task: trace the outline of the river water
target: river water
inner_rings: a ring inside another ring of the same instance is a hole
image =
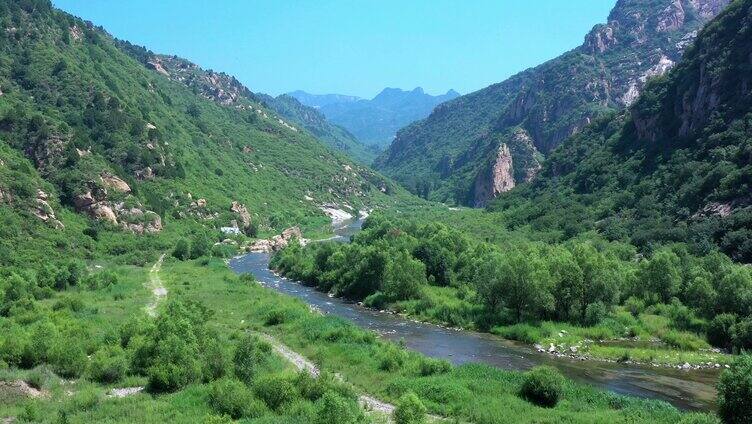
[[[344,317],[359,326],[376,332],[385,338],[394,341],[403,340],[407,348],[420,352],[430,357],[446,359],[455,364],[478,362],[510,370],[525,370],[537,365],[552,365],[571,379],[617,393],[649,398],[664,400],[681,409],[694,410],[709,410],[714,408],[715,394],[714,385],[718,376],[718,370],[682,370],[610,363],[597,361],[583,361],[567,358],[557,358],[545,353],[540,353],[528,346],[488,334],[448,329],[430,324],[418,323],[397,315],[381,313],[341,299],[331,298],[326,294],[282,277],[275,276],[268,268],[269,254],[251,253],[231,260],[230,266],[236,273],[251,273],[265,286],[284,294],[296,297],[315,307],[324,313]],[[360,229],[361,220],[344,224],[335,230],[336,236],[330,240],[344,242],[349,241],[349,237]]]

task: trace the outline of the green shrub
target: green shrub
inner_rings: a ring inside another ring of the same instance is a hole
[[[172,256],[180,260],[185,260],[189,258],[190,251],[189,244],[187,240],[181,238],[177,242],[172,252]]]
[[[492,332],[506,339],[520,341],[529,344],[533,344],[538,342],[544,338],[549,336],[548,332],[542,328],[528,324],[521,323],[513,325],[501,327],[496,327],[492,329]]]
[[[95,387],[86,387],[77,391],[76,391],[68,401],[68,408],[75,411],[86,411],[90,410],[99,404],[102,398],[101,394]]]
[[[448,361],[444,360],[429,358],[421,358],[419,365],[419,372],[421,376],[429,376],[439,374],[443,374],[451,371],[451,365]]]
[[[363,414],[358,404],[355,400],[344,397],[333,391],[327,391],[316,403],[317,416],[316,423],[321,424],[355,424],[363,421]]]
[[[404,364],[407,358],[407,352],[390,344],[380,352],[379,369],[392,372],[401,368]]]
[[[708,342],[713,346],[724,349],[730,349],[732,344],[732,329],[738,320],[735,314],[719,314],[713,318],[707,326],[706,335]]]
[[[241,282],[247,284],[253,284],[257,283],[257,281],[254,275],[250,273],[244,273],[239,276],[240,283]]]
[[[267,343],[262,341],[255,336],[246,333],[238,342],[233,358],[233,364],[235,375],[238,379],[248,385],[252,384],[255,377],[258,364],[266,359],[271,352],[271,346]]]
[[[113,383],[118,381],[126,375],[128,368],[128,360],[123,349],[118,346],[104,346],[92,355],[89,365],[89,375],[91,379],[103,383]]]
[[[672,330],[665,332],[660,339],[670,346],[687,351],[696,351],[707,346],[706,342],[695,335],[690,333],[682,332]]]
[[[345,398],[356,400],[357,395],[351,386],[339,380],[332,373],[322,372],[316,379],[305,371],[300,371],[294,383],[302,397],[307,400],[314,402],[318,400],[327,392],[333,392]]]
[[[86,368],[87,362],[87,357],[81,345],[72,338],[62,337],[57,340],[50,350],[48,359],[55,373],[65,378],[76,378],[80,376]]]
[[[277,376],[267,376],[257,380],[254,385],[254,391],[259,398],[272,410],[279,410],[282,406],[291,402],[298,396],[298,392],[291,382],[284,378]]]
[[[638,317],[645,309],[645,303],[642,299],[632,296],[625,301],[624,305],[627,311],[634,317]]]
[[[601,302],[595,302],[588,305],[585,312],[584,324],[588,326],[595,326],[605,319],[608,313],[606,305]]]
[[[264,318],[264,324],[267,326],[273,326],[285,323],[295,319],[298,315],[298,311],[288,308],[276,308],[269,311]]]
[[[211,337],[203,342],[203,373],[204,381],[212,381],[221,378],[227,374],[230,367],[230,362],[228,353],[221,341],[216,337]]]
[[[721,375],[717,386],[718,390],[718,413],[725,424],[747,424],[752,423],[752,355],[742,355],[736,359],[729,369],[724,371]]]
[[[558,371],[554,368],[546,366],[538,366],[525,373],[522,385],[520,389],[520,396],[537,405],[547,407],[552,407],[556,405],[561,397],[563,392],[564,379]]]
[[[378,291],[366,297],[363,302],[365,306],[376,309],[382,309],[388,303],[388,299],[386,295],[380,291]]]
[[[244,417],[253,418],[257,418],[264,414],[265,409],[259,400],[254,398],[248,387],[238,380],[227,378],[213,382],[209,391],[209,403],[211,407],[216,413],[228,415],[234,419],[238,419]]]
[[[752,354],[752,316],[738,322],[733,326],[732,331],[733,331],[732,342],[734,349],[738,351],[745,351]]]
[[[426,408],[416,394],[412,392],[408,392],[401,396],[393,413],[393,419],[396,424],[423,424],[426,420]]]
[[[704,413],[689,413],[684,415],[679,424],[720,424],[721,422],[719,418],[716,415]]]

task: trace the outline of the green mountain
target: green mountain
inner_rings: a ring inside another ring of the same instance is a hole
[[[344,129],[327,121],[325,117],[314,108],[305,106],[289,95],[274,97],[261,93],[254,93],[233,77],[225,73],[206,70],[191,62],[176,56],[158,55],[143,47],[134,45],[126,41],[117,40],[121,48],[148,68],[190,88],[197,94],[226,106],[238,105],[244,102],[261,103],[298,129],[304,129],[333,148],[343,152],[362,163],[371,163],[377,154],[376,150],[363,145],[351,134]]]
[[[382,149],[390,144],[399,129],[417,120],[425,118],[440,103],[456,98],[460,95],[453,89],[442,95],[433,96],[424,92],[422,88],[418,87],[410,91],[406,91],[395,88],[386,88],[372,99],[368,100],[350,96],[332,94],[324,95],[313,95],[299,90],[288,94],[296,98],[305,105],[317,108],[326,116],[328,120],[345,128],[353,134],[361,142]]]
[[[258,97],[267,105],[283,117],[307,130],[316,137],[329,145],[362,163],[370,164],[380,152],[376,147],[363,144],[357,138],[344,128],[328,121],[326,117],[318,110],[312,107],[304,105],[294,97],[284,94],[275,98],[264,94],[259,94]]]
[[[295,124],[288,123],[230,76],[201,70],[186,61],[151,56],[134,59],[147,51],[116,41],[103,30],[51,7],[48,1],[0,2],[0,197],[0,210],[16,232],[43,224],[44,228],[66,231],[68,226],[110,229],[129,234],[151,234],[181,222],[195,222],[213,228],[235,224],[269,233],[297,223],[312,228],[326,225],[328,219],[320,209],[323,204],[360,208],[394,201],[395,187],[387,179],[335,152]],[[15,236],[2,239],[12,249]],[[189,85],[184,80],[197,80]]]
[[[649,78],[663,74],[677,62],[700,28],[727,4],[729,0],[619,0],[610,14],[606,23],[595,26],[581,46],[537,67],[526,70],[502,82],[442,104],[427,118],[400,130],[391,146],[375,163],[376,168],[393,177],[414,192],[431,199],[459,204],[481,206],[497,195],[533,178],[539,169],[542,156],[600,116],[631,105],[643,89]]]
[[[717,246],[738,261],[752,262],[752,198],[749,193],[752,179],[752,0],[734,1],[722,15],[701,31],[694,45],[688,48],[682,61],[665,76],[652,79],[630,109],[597,121],[553,151],[535,182],[498,198],[489,208],[504,212],[509,226],[528,226],[562,234],[565,238],[584,231],[596,230],[611,239],[627,240],[648,251],[654,244],[688,241],[700,254]]]

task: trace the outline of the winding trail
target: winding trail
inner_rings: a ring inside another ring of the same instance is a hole
[[[272,346],[276,353],[294,365],[300,371],[305,371],[317,378],[320,374],[319,368],[312,362],[268,334],[257,332],[256,334],[263,340],[267,342]],[[386,415],[387,422],[393,423],[392,415],[395,409],[394,405],[382,401],[369,395],[361,394],[359,397],[359,402],[364,409]],[[442,422],[447,421],[447,418],[429,414],[427,417],[430,422]],[[336,374],[337,379],[344,380],[341,375]]]
[[[166,254],[163,253],[149,271],[149,279],[147,284],[147,288],[151,289],[152,295],[152,299],[145,308],[148,315],[152,317],[156,317],[156,309],[161,300],[167,295],[167,291],[159,275],[164,258]]]

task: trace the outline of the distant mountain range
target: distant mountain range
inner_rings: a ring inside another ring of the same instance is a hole
[[[443,95],[433,96],[424,92],[422,88],[418,87],[408,92],[397,88],[386,88],[372,99],[364,99],[354,96],[335,94],[317,95],[298,90],[287,94],[298,100],[304,105],[316,108],[331,122],[345,128],[364,144],[377,146],[383,148],[389,145],[399,129],[413,122],[427,117],[438,104],[461,96],[456,91],[450,90]]]

